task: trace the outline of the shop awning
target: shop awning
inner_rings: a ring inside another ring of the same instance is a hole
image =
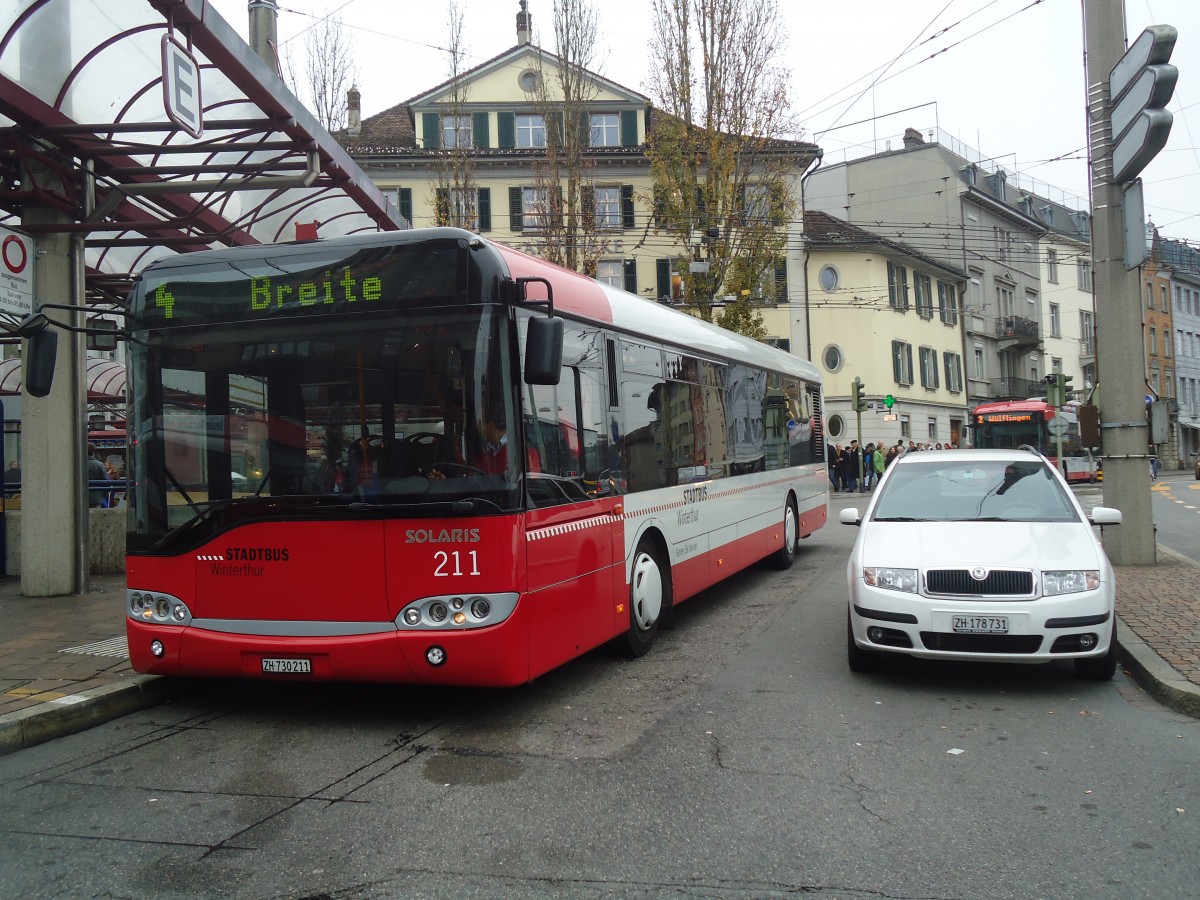
[[[89,403],[103,403],[124,402],[126,387],[126,369],[121,363],[101,358],[90,358],[87,363],[86,372],[87,398]],[[22,362],[19,358],[0,361],[0,396],[20,395],[22,383]]]

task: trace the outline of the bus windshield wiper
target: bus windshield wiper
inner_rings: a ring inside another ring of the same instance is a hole
[[[188,503],[190,507],[196,511],[197,515],[167,532],[155,543],[154,549],[158,550],[168,546],[172,543],[181,535],[196,528],[203,522],[207,521],[215,511],[227,508],[236,501],[231,499],[208,501],[202,505],[192,502],[189,498]]]

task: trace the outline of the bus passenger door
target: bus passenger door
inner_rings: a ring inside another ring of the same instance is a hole
[[[525,385],[522,406],[525,440],[537,453],[542,471],[527,473],[526,559],[527,571],[524,618],[530,631],[530,674],[536,676],[612,638],[612,602],[613,568],[621,564],[621,522],[615,510],[620,501],[621,482],[613,468],[611,443],[607,430],[603,334],[594,328],[566,323],[562,374],[558,386]]]

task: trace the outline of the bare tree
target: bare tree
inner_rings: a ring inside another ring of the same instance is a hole
[[[781,61],[787,36],[775,0],[654,0],[650,53],[659,63],[650,76],[651,95],[662,113],[655,118],[647,143],[654,186],[654,231],[671,237],[685,248],[677,263],[686,301],[704,319],[712,322],[714,301],[723,294],[764,299],[774,294],[775,274],[786,249],[785,223],[792,217],[792,183],[797,176],[797,144],[784,138],[795,129],[789,106],[786,70]],[[761,316],[734,315],[725,318],[746,334],[761,328]]]
[[[537,254],[559,265],[593,276],[605,251],[604,222],[598,221],[595,199],[594,164],[587,151],[591,143],[590,103],[599,95],[593,67],[599,31],[597,14],[591,0],[554,0],[553,25],[558,61],[552,68],[539,62],[535,102],[545,124],[546,145],[544,156],[534,164],[535,192],[540,206],[542,239],[536,249]]]
[[[357,82],[358,72],[353,63],[353,47],[348,31],[340,17],[330,14],[315,21],[304,34],[305,56],[303,68],[303,82],[298,78],[289,52],[285,52],[282,62],[285,80],[294,94],[306,103],[320,123],[329,131],[338,131],[345,127],[347,120],[347,92]]]
[[[457,0],[450,0],[448,11],[448,60],[450,92],[439,120],[440,130],[436,168],[437,176],[434,191],[435,224],[477,230],[477,197],[473,143],[472,118],[467,106],[468,84],[463,78],[466,66],[467,51],[463,43],[464,17]]]

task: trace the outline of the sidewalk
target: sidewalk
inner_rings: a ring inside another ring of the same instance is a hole
[[[19,578],[0,579],[0,755],[76,732],[159,703],[192,682],[139,675],[129,667],[124,628],[125,580],[123,575],[94,576],[90,593],[52,598],[28,598],[21,595]],[[1154,566],[1117,567],[1118,638],[1124,667],[1156,700],[1179,712],[1200,718],[1200,561],[1192,561],[1160,546]],[[1170,485],[1182,499],[1200,506],[1200,484],[1180,472],[1159,479],[1158,485]],[[863,495],[832,494],[830,503],[835,509],[864,501]]]

